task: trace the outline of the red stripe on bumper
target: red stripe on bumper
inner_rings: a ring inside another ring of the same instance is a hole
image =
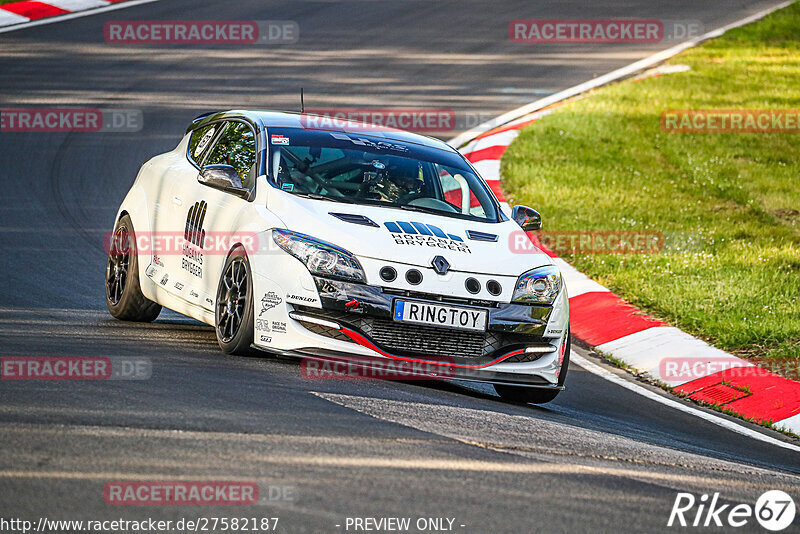
[[[388,358],[398,360],[435,365],[439,365],[449,367],[471,369],[478,369],[488,367],[512,356],[520,354],[525,350],[518,350],[510,352],[488,363],[480,365],[468,365],[448,363],[404,357],[393,355],[384,351],[379,348],[366,338],[359,333],[342,326],[341,330],[349,337],[359,344],[376,352]]]

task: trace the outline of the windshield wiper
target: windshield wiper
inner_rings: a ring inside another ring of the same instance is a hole
[[[313,199],[318,200],[322,200],[326,201],[348,203],[352,204],[356,202],[344,197],[330,197],[322,195],[315,193],[294,193],[295,195]]]
[[[433,208],[427,208],[425,207],[406,204],[399,205],[395,204],[393,207],[398,207],[404,210],[421,212],[435,214],[439,215],[440,214],[447,214],[447,212]]]

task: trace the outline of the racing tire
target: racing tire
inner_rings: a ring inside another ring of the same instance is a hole
[[[126,213],[118,220],[108,247],[109,251],[106,270],[105,291],[108,310],[113,317],[125,321],[152,322],[159,316],[162,306],[146,298],[141,291],[139,276],[135,234],[131,219]]]
[[[224,265],[218,286],[215,309],[215,331],[220,348],[227,354],[243,356],[253,356],[255,352],[251,347],[253,343],[254,323],[253,294],[253,286],[252,273],[246,253],[241,247],[237,247],[229,255]]]
[[[497,384],[493,386],[498,395],[504,400],[512,402],[523,403],[544,404],[550,402],[556,398],[561,390],[559,389],[546,389],[540,388]],[[570,356],[571,344],[570,332],[568,330],[564,357],[559,375],[558,386],[563,386],[568,370]]]

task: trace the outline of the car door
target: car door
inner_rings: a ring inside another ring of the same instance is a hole
[[[231,247],[241,236],[238,231],[242,220],[247,219],[252,203],[241,196],[239,192],[207,185],[198,181],[196,176],[193,191],[195,196],[186,220],[187,255],[180,268],[194,274],[188,278],[189,286],[188,299],[209,310],[213,309],[219,278]],[[244,121],[230,120],[216,137],[202,160],[201,167],[224,165],[231,166],[239,175],[242,187],[252,192],[255,186],[257,150],[255,129]]]
[[[197,177],[200,170],[200,163],[207,153],[214,140],[225,127],[226,121],[206,125],[192,133],[186,153],[181,155],[175,161],[165,172],[160,185],[157,204],[154,214],[153,226],[155,233],[153,242],[154,246],[152,267],[148,272],[152,279],[166,291],[187,300],[197,302],[198,298],[190,299],[190,289],[192,285],[192,277],[197,277],[202,274],[202,269],[197,263],[198,256],[196,250],[187,245],[187,241],[197,240],[197,235],[188,233],[189,226],[201,228],[205,209],[194,200],[198,195]]]

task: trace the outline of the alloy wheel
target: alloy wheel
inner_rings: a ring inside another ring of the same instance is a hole
[[[106,288],[106,295],[109,301],[114,305],[119,303],[124,291],[128,278],[131,256],[131,244],[129,232],[123,224],[117,228],[110,243],[108,260],[107,265]]]
[[[244,319],[245,308],[247,300],[248,282],[247,268],[243,258],[235,258],[229,264],[222,278],[217,304],[217,328],[220,339],[224,342],[230,342],[236,335]]]

